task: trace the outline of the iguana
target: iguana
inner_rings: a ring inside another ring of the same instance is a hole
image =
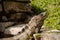
[[[38,28],[38,32],[40,30],[43,24],[44,20],[46,17],[46,12],[42,12],[41,14],[36,15],[32,17],[30,21],[26,24],[22,25],[22,28],[20,23],[20,26],[18,23],[18,25],[6,28],[4,32],[6,34],[15,35],[11,38],[15,39],[24,40],[22,39],[27,40],[28,40],[28,37],[33,35],[35,32],[36,28]],[[20,28],[22,30],[19,30]],[[18,30],[16,30],[17,28]],[[11,31],[11,29],[12,29],[12,30]],[[8,34],[8,32],[9,32],[9,33]]]
[[[30,36],[33,35],[35,33],[36,28],[38,28],[38,31],[40,31],[41,28],[42,26],[45,18],[46,18],[46,12],[43,12],[44,13],[39,14],[32,17],[31,20],[29,22],[20,28],[21,29],[21,31],[18,30],[18,32],[16,30],[13,29],[16,28],[19,29],[19,28],[17,28],[17,26],[15,26],[14,28],[12,27],[6,29],[7,31],[5,31],[6,34],[16,35],[14,37],[11,37],[15,39],[20,39],[20,40],[23,40],[24,39],[24,40],[27,40],[28,39],[28,36]],[[9,31],[10,33],[7,33],[7,31]],[[13,28],[12,31],[11,28]],[[16,34],[14,34],[14,31]],[[20,27],[19,25],[18,27]],[[21,28],[22,28],[22,29]],[[7,30],[8,29],[8,30]]]

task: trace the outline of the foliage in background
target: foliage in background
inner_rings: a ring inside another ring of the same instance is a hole
[[[48,15],[49,16],[45,19],[44,24],[45,28],[52,29],[60,29],[60,0],[32,0],[31,3],[32,8],[33,6],[34,12],[38,13],[43,11],[46,10]]]

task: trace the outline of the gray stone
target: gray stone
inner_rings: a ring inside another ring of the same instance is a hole
[[[3,38],[1,39],[0,40],[16,40],[12,38]]]
[[[23,24],[21,25],[17,25],[10,27],[4,30],[6,31],[3,33],[7,34],[16,35],[22,32],[22,30],[27,26]]]
[[[41,40],[60,40],[60,32],[56,32],[54,31],[52,32],[47,32],[43,33]]]
[[[24,3],[16,2],[4,2],[4,7],[6,12],[12,11],[21,12],[26,12],[31,11],[31,8],[28,3]]]
[[[0,22],[3,27],[7,27],[12,25],[17,22]]]
[[[10,18],[7,19],[10,21],[16,21],[21,20],[25,18],[27,16],[23,14],[26,14],[24,13],[13,13],[15,14],[11,14]],[[24,18],[22,17],[24,16]],[[20,22],[21,22],[22,21],[20,21]]]
[[[15,13],[13,14],[9,14],[10,16],[8,19],[6,16],[2,16],[3,21],[7,21],[18,22],[19,21],[21,23],[25,23],[29,22],[30,18],[31,20],[32,14],[30,16],[30,13],[25,14],[27,13]],[[28,14],[28,15],[27,16],[27,14]]]
[[[10,26],[14,24],[16,22],[0,22],[0,32],[2,32],[6,29],[5,28]]]

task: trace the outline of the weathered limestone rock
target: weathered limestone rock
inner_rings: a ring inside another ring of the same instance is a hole
[[[0,22],[1,23],[3,27],[7,27],[16,23],[17,22]]]
[[[48,31],[46,32],[58,32],[56,33],[60,32],[60,30],[55,30],[57,29]]]
[[[0,32],[4,32],[5,28],[10,26],[16,23],[14,22],[0,22]]]
[[[25,14],[27,13],[14,13],[13,15],[12,13],[8,19],[10,21],[16,21],[14,22],[18,21],[24,23],[29,22],[28,21],[29,19],[32,15],[29,16],[29,13]],[[27,16],[27,14],[28,14],[28,15]],[[26,21],[27,22],[25,22],[25,21]]]
[[[4,39],[0,39],[1,40],[16,40],[12,38],[2,38]]]
[[[2,16],[1,21],[20,21],[20,19],[22,19],[25,20],[25,18],[28,19],[29,16],[27,16],[28,14],[25,14],[25,13],[30,13],[33,14],[33,12],[31,11],[31,7],[30,4],[29,4],[30,0],[4,0],[4,2],[3,2],[3,8],[4,8],[3,14],[1,13],[1,16]],[[24,17],[22,17],[22,14]],[[28,2],[28,3],[27,3]],[[2,5],[1,5],[2,6]],[[2,8],[1,9],[2,9]],[[30,14],[29,14],[30,15]],[[22,18],[21,18],[22,17]]]
[[[2,16],[2,20],[5,21],[10,21],[14,22],[18,21],[22,22],[19,20],[23,19],[24,13],[12,13],[14,14],[10,14],[6,17],[7,16]],[[25,16],[26,16],[26,15],[25,14]]]
[[[33,35],[35,40],[60,40],[60,30],[49,30],[51,31],[47,31],[40,33],[38,33]]]
[[[14,14],[10,14],[6,17],[7,16],[2,16],[2,20],[6,22],[6,21],[10,21],[15,22],[25,23],[29,22],[29,21],[31,18],[33,14],[29,13],[12,13]]]
[[[51,31],[44,32],[43,31],[41,40],[60,40],[60,30],[54,30],[56,31],[51,30]],[[59,32],[58,33],[58,31],[59,31]]]
[[[8,19],[11,20],[16,20],[17,22],[17,20],[22,18],[23,17],[23,13],[14,13],[16,14],[11,14],[10,18]]]
[[[31,11],[31,6],[30,8],[29,3],[25,3],[15,2],[9,2],[5,1],[4,3],[4,7],[6,12],[12,11],[19,12],[26,12]]]
[[[16,35],[22,32],[23,30],[24,28],[25,30],[26,25],[22,24],[23,25],[17,25],[7,28],[6,28],[4,33],[7,34]]]

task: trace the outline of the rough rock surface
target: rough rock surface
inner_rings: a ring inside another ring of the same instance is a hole
[[[14,22],[0,22],[0,32],[4,32],[5,28],[10,26],[16,23]]]
[[[29,3],[25,3],[15,2],[4,2],[4,7],[6,12],[13,11],[13,10],[17,12],[22,12],[23,11],[24,12],[31,11],[30,7],[31,8],[29,5]]]
[[[12,37],[8,38],[0,38],[0,40],[17,40],[12,38]]]
[[[55,31],[51,31],[53,32],[49,31],[44,33],[43,34],[41,40],[60,40],[60,30],[59,32]]]
[[[16,25],[5,29],[4,33],[7,34],[16,35],[22,32],[23,30],[24,28],[25,30],[26,25],[22,24],[23,25]]]
[[[1,9],[4,9],[2,10],[2,13],[0,13],[1,14],[1,21],[5,21],[6,22],[6,21],[21,21],[21,20],[24,20],[29,18],[29,15],[31,17],[32,14],[35,14],[31,11],[31,7],[29,3],[26,3],[25,1],[30,1],[30,0],[20,0],[20,1],[17,1],[17,0],[16,1],[10,0],[9,2],[8,0],[4,0],[4,1],[0,7],[1,8],[0,11]],[[22,1],[24,1],[23,3]],[[2,6],[3,8],[1,8]],[[20,19],[22,19],[20,20]],[[1,2],[1,1],[0,2]],[[21,1],[21,2],[20,1]],[[24,17],[23,17],[24,16]]]

